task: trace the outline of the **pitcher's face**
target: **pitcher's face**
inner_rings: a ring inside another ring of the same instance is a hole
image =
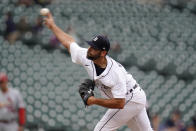
[[[101,55],[101,50],[97,49],[94,48],[90,46],[88,49],[87,54],[87,56],[86,57],[90,60],[94,60],[98,59]]]

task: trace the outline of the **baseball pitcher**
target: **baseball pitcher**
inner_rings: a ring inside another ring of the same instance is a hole
[[[48,13],[44,19],[45,25],[55,34],[58,39],[67,49],[71,55],[72,60],[74,63],[82,65],[86,70],[90,78],[85,80],[81,84],[79,87],[79,92],[81,97],[83,101],[86,106],[97,105],[102,106],[109,109],[107,111],[100,121],[99,121],[93,131],[114,131],[124,125],[128,125],[129,129],[130,127],[132,131],[152,131],[148,116],[147,115],[145,106],[146,104],[146,97],[145,93],[140,86],[132,76],[131,74],[127,73],[124,67],[120,64],[107,55],[110,48],[110,42],[105,36],[99,35],[95,37],[90,41],[86,41],[89,45],[89,49],[81,48],[71,36],[64,32],[55,24],[51,13]],[[95,98],[93,93],[94,87],[98,88],[104,98]]]

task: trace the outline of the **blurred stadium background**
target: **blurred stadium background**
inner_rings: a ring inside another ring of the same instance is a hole
[[[0,72],[7,72],[10,80],[10,84],[21,91],[26,103],[27,117],[27,123],[24,131],[91,131],[106,110],[102,107],[94,106],[85,109],[78,93],[77,88],[82,78],[88,77],[85,71],[77,65],[72,63],[68,53],[58,42],[52,32],[42,26],[42,18],[39,14],[39,10],[43,7],[49,8],[55,17],[55,22],[65,31],[74,37],[81,46],[86,47],[85,41],[90,39],[97,34],[103,34],[108,36],[112,44],[112,48],[109,54],[115,59],[123,64],[130,73],[134,76],[141,86],[146,92],[148,100],[148,111],[154,128],[168,128],[180,130],[194,131],[196,107],[196,0],[0,0]],[[180,122],[176,124],[173,118],[180,113]],[[123,127],[118,131],[128,131],[127,127]]]

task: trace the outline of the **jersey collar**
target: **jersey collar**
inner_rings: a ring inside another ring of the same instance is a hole
[[[112,59],[108,56],[106,56],[107,64],[106,69],[98,76],[96,75],[96,71],[95,66],[93,62],[94,61],[90,61],[92,62],[93,74],[94,80],[100,79],[106,76],[107,76],[107,75],[110,71],[113,65],[113,63]]]

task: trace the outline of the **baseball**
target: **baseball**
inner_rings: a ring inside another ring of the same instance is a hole
[[[45,16],[50,12],[48,8],[43,8],[40,10],[40,14],[44,16]]]

